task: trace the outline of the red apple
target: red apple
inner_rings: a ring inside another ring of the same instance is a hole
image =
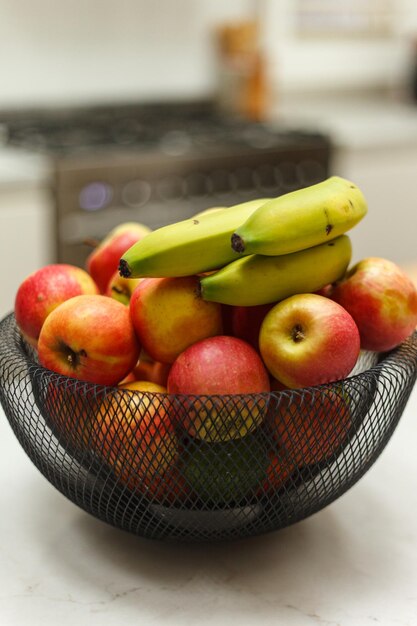
[[[143,279],[125,278],[121,276],[117,270],[111,278],[106,288],[105,295],[111,297],[125,305],[129,305],[131,296],[134,290],[139,283]]]
[[[152,496],[163,496],[172,480],[171,474],[175,467],[179,453],[179,441],[169,415],[169,403],[160,394],[142,393],[126,386],[124,390],[112,393],[103,400],[92,422],[93,447],[100,456],[109,464],[120,481],[131,489]]]
[[[347,376],[354,366],[359,355],[360,347],[359,331],[353,319],[345,309],[326,297],[314,294],[298,294],[282,301],[273,307],[266,316],[262,324],[259,339],[260,351],[264,362],[272,376],[290,388],[294,388],[317,385],[341,379]]]
[[[137,380],[134,373],[134,370],[133,370],[127,374],[118,384],[118,386],[127,383],[132,382],[136,380]]]
[[[74,297],[60,305],[47,317],[42,328],[38,344],[39,361],[43,366],[60,374],[103,385],[115,385],[131,371],[138,359],[139,347],[130,318],[128,307],[110,298],[101,295],[83,296]]]
[[[246,341],[252,345],[257,350],[259,350],[259,334],[261,325],[266,315],[275,304],[263,304],[265,305],[249,306],[234,306],[231,314],[232,322],[232,335]]]
[[[417,290],[408,276],[394,263],[386,259],[375,257],[369,257],[361,261],[351,268],[346,277],[336,284],[331,293],[331,298],[344,307],[351,315],[359,328],[362,349],[382,352],[393,349],[413,333],[417,324]]]
[[[105,293],[110,280],[117,270],[120,258],[132,245],[141,239],[150,232],[149,228],[143,224],[131,222],[121,224],[112,230],[108,234],[90,254],[86,261],[86,268],[97,284],[101,293]]]
[[[157,384],[166,387],[169,372],[171,365],[153,361],[143,360],[140,358],[138,363],[134,366],[133,372],[135,380],[142,380]]]
[[[168,392],[172,394],[204,395],[209,396],[238,394],[234,397],[220,398],[189,398],[179,410],[179,421],[191,436],[211,442],[217,442],[240,438],[257,428],[263,419],[267,408],[266,398],[243,397],[239,394],[260,394],[269,391],[269,376],[257,352],[247,343],[239,339],[226,336],[216,336],[197,342],[180,354],[172,366],[168,378]]]
[[[270,388],[272,392],[279,392],[289,389],[283,383],[278,380],[277,380],[271,376],[270,379]]]
[[[51,264],[40,269],[31,274],[21,283],[16,294],[14,311],[17,324],[23,336],[32,346],[36,347],[42,326],[48,314],[63,302],[75,296],[85,294],[89,295],[98,294],[98,288],[94,281],[84,270],[72,265],[62,264]]]
[[[342,390],[330,389],[325,392],[316,392],[306,391],[299,400],[283,399],[278,406],[273,419],[273,436],[284,451],[289,462],[300,467],[319,462],[329,458],[346,439],[352,423],[348,396],[344,395]]]
[[[268,451],[269,463],[266,473],[266,477],[262,485],[262,488],[258,495],[262,495],[262,492],[270,492],[278,490],[284,486],[297,467],[293,459],[287,458],[285,454],[272,450]]]
[[[149,356],[156,361],[169,364],[174,362],[177,356],[192,344],[204,338],[220,334],[222,330],[222,310],[220,304],[204,301],[198,294],[199,281],[197,277],[183,277],[179,278],[149,278],[141,281],[134,291],[131,298],[130,307],[131,315],[136,333],[144,349]]]
[[[223,334],[228,335],[232,335],[232,322],[234,306],[221,304],[222,313],[223,327]]]

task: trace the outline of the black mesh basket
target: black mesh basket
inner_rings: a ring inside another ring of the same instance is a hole
[[[240,538],[276,530],[303,519],[332,502],[354,484],[374,462],[389,440],[405,407],[417,375],[417,333],[389,354],[363,353],[350,377],[336,383],[303,389],[264,394],[231,396],[186,396],[143,393],[91,384],[58,375],[39,366],[34,353],[20,337],[12,314],[0,322],[0,399],[6,415],[19,441],[35,465],[53,485],[77,505],[98,518],[135,534],[154,539],[208,541]]]

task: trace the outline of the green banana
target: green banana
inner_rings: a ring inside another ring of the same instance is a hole
[[[232,248],[237,252],[246,254],[278,255],[290,253],[317,245],[333,239],[348,231],[364,217],[367,211],[367,203],[362,193],[356,185],[341,177],[333,176],[320,183],[270,200],[249,216],[245,223],[236,229],[231,239]]]
[[[345,273],[351,259],[352,249],[348,235],[342,235],[334,240],[300,251],[274,257],[270,256],[252,255],[238,259],[216,272],[200,279],[200,291],[203,299],[235,306],[250,306],[277,302],[297,293],[315,292],[324,286],[341,278]]]
[[[233,231],[249,217],[252,213],[270,198],[252,200],[232,207],[225,210],[216,210],[196,218],[192,218],[165,226],[150,233],[132,246],[121,258],[119,266],[119,271],[122,276],[134,278],[145,277],[175,277],[191,275],[219,268],[238,258],[239,254],[233,251],[230,246],[230,239]]]

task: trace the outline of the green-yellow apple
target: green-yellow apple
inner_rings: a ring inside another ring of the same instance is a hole
[[[208,337],[221,334],[222,330],[222,310],[220,304],[204,301],[198,294],[199,281],[196,276],[173,278],[150,278],[142,280],[133,292],[130,303],[131,316],[135,330],[143,348],[150,357],[156,361],[169,364],[174,362],[178,355],[195,342]]]
[[[114,385],[121,381],[133,368],[138,359],[140,349],[129,314],[129,308],[114,300],[102,295],[81,295],[70,299],[60,305],[46,318],[41,331],[38,344],[39,361],[43,366],[60,374],[103,385]]]
[[[192,397],[182,400],[182,406],[178,408],[179,423],[191,436],[210,442],[218,442],[241,438],[257,428],[264,418],[267,408],[267,401],[265,397],[253,397],[248,394],[263,394],[270,390],[269,376],[258,354],[248,343],[236,338],[225,336],[216,336],[197,342],[180,354],[172,366],[169,374],[167,387],[170,394],[185,394],[191,396],[211,396],[206,398]]]
[[[28,276],[20,285],[16,294],[14,310],[17,324],[23,336],[32,346],[36,347],[42,326],[47,316],[61,303],[75,296],[85,294],[89,295],[98,294],[98,287],[90,276],[83,269],[67,264],[52,264],[43,267]]]
[[[111,278],[107,286],[106,290],[105,295],[111,297],[125,305],[129,305],[131,296],[134,290],[139,283],[143,279],[125,278],[121,276],[117,270]]]
[[[140,392],[135,387],[133,382],[122,390],[113,392],[103,399],[92,422],[93,448],[113,470],[118,479],[132,490],[154,497],[162,497],[172,484],[172,475],[179,456],[179,441],[169,414],[169,403],[162,394]]]
[[[369,257],[358,262],[341,281],[335,284],[329,296],[344,307],[351,314],[359,329],[362,349],[381,352],[391,350],[411,335],[417,326],[417,290],[412,282],[402,269],[389,260],[377,257]]]
[[[132,222],[127,222],[119,225],[110,231],[108,234],[90,254],[86,261],[86,268],[97,284],[101,293],[105,293],[109,282],[113,275],[117,270],[120,258],[130,247],[150,232],[149,228],[143,224]]]
[[[204,502],[221,503],[241,502],[257,494],[265,477],[269,462],[268,453],[265,440],[256,433],[252,433],[238,440],[221,443],[194,442],[186,450],[183,459],[182,470],[186,480],[192,489]]]
[[[346,377],[353,368],[358,358],[360,349],[359,331],[352,317],[342,306],[323,296],[315,294],[299,294],[288,298],[275,305],[267,314],[262,324],[259,339],[260,352],[266,366],[274,378],[290,388],[313,386],[338,380]]]
[[[305,391],[299,400],[282,399],[276,410],[272,420],[272,435],[284,451],[289,462],[300,467],[319,462],[329,458],[347,438],[352,422],[348,396],[336,388],[320,392]]]

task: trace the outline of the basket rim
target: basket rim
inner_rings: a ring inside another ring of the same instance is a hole
[[[12,321],[13,328],[11,332],[15,350],[31,369],[35,368],[43,375],[48,376],[58,384],[83,384],[86,390],[95,390],[96,394],[108,395],[116,391],[122,395],[138,395],[152,397],[158,397],[170,399],[194,400],[203,399],[242,399],[251,400],[284,397],[294,395],[303,396],[329,392],[336,387],[341,387],[347,382],[351,383],[360,382],[379,373],[387,363],[401,366],[401,353],[410,344],[413,349],[417,367],[417,329],[403,342],[388,352],[374,352],[378,359],[376,363],[367,369],[347,377],[330,382],[317,385],[264,392],[240,394],[176,394],[165,392],[142,391],[122,388],[115,385],[105,385],[61,374],[47,368],[31,358],[29,351],[34,349],[24,338],[20,333],[15,318],[14,312],[10,312],[0,319],[0,327]],[[372,353],[374,351],[364,351]]]

